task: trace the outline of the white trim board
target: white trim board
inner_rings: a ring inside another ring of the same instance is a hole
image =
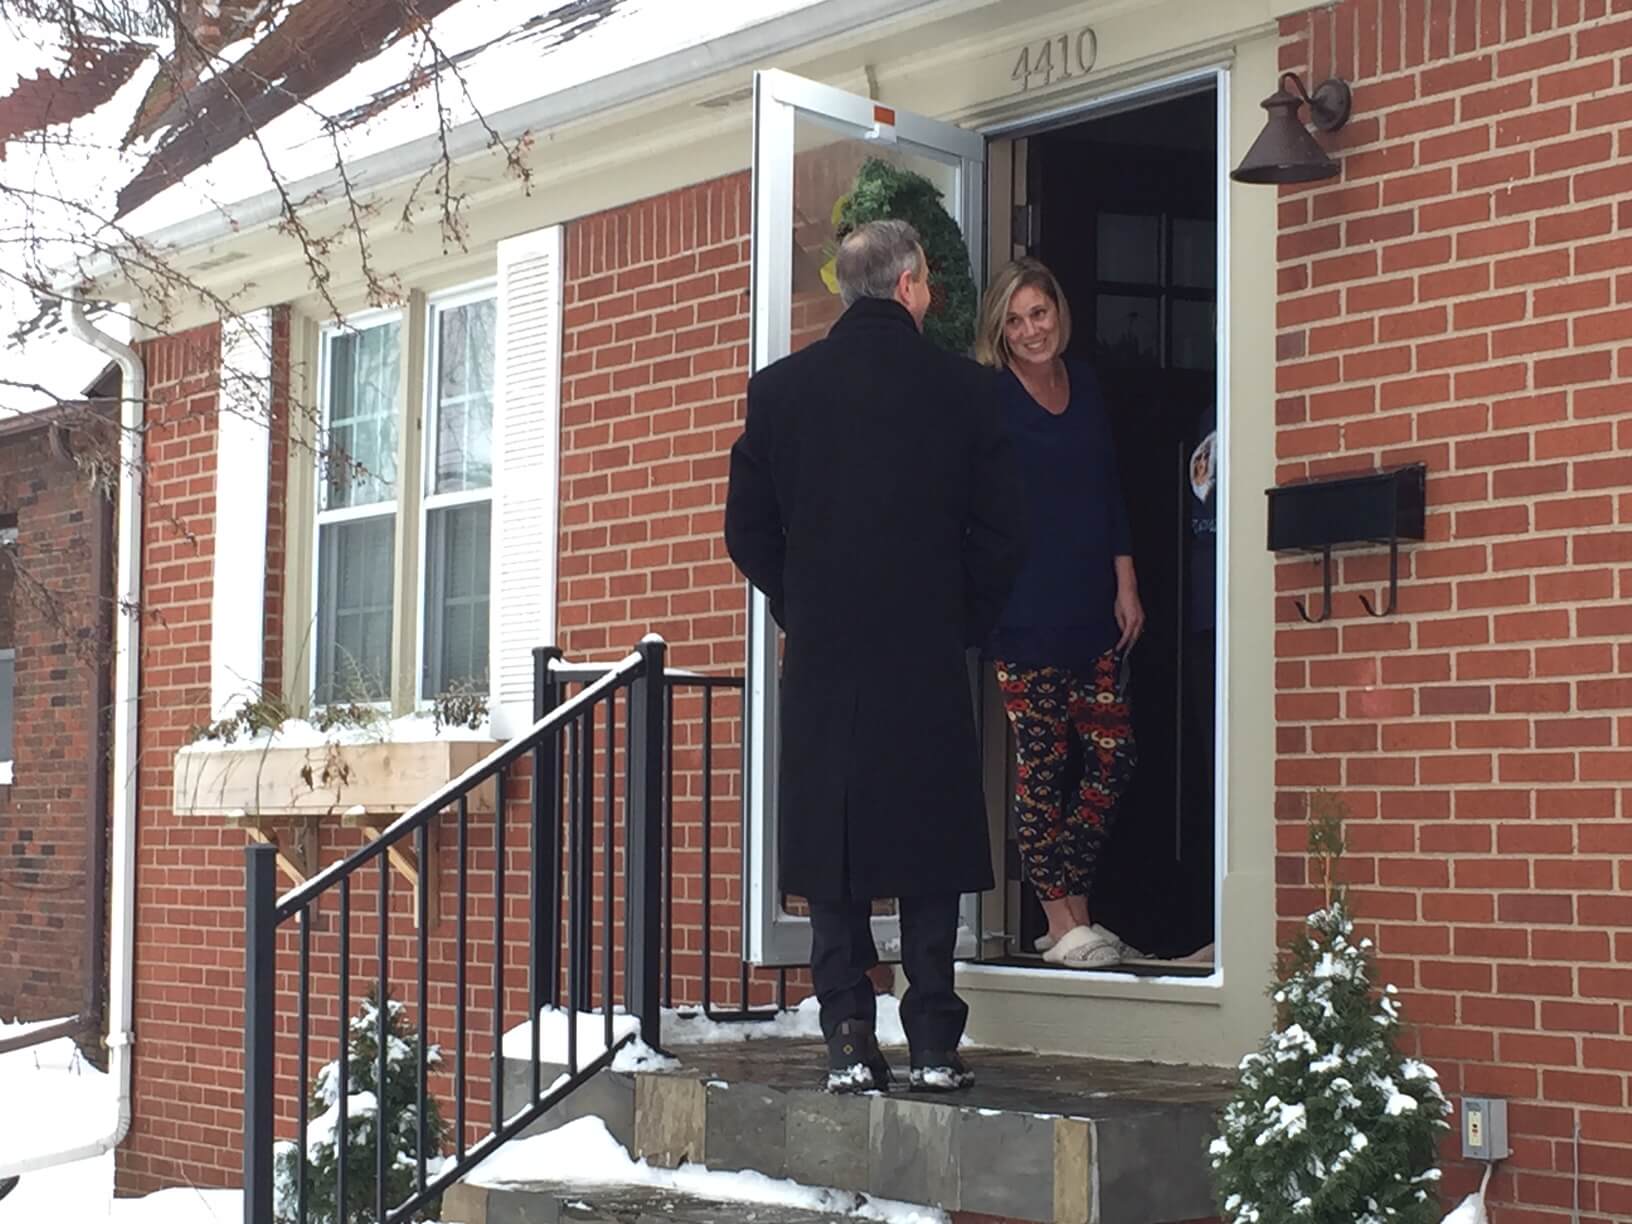
[[[223,324],[221,335],[210,644],[210,718],[222,719],[245,701],[258,698],[264,677],[266,563],[272,417],[271,390],[273,372],[271,310],[261,310]]]

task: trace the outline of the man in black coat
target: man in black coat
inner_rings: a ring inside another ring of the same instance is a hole
[[[959,896],[994,884],[965,651],[990,634],[1020,566],[1024,535],[1018,478],[985,371],[936,347],[920,334],[930,298],[924,254],[912,226],[889,220],[861,226],[841,243],[836,269],[846,311],[826,338],[760,371],[749,382],[746,430],[732,451],[725,529],[728,549],[786,633],[782,688],[779,888],[809,901],[813,941],[812,972],[830,1055],[829,1086],[835,1090],[883,1088],[891,1074],[874,1041],[875,995],[866,971],[878,962],[869,920],[873,898],[898,897],[903,963],[910,985],[902,1006],[915,1087],[948,1090],[973,1082],[957,1053],[968,1009],[952,988]]]

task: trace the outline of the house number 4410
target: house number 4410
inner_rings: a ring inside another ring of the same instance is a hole
[[[1011,80],[1017,82],[1021,92],[1044,87],[1091,72],[1097,60],[1097,36],[1093,28],[1085,27],[1074,33],[1061,33],[1036,43],[1027,44],[1021,48],[1011,73]]]

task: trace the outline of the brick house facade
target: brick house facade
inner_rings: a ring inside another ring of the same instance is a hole
[[[737,431],[747,375],[748,177],[741,174],[591,217],[568,228],[565,267],[558,643],[571,659],[604,658],[655,630],[673,643],[673,666],[741,674],[745,625],[745,595],[722,542],[727,450]],[[206,328],[146,346],[150,375],[144,607],[149,616],[141,687],[143,786],[138,853],[135,1121],[118,1155],[117,1191],[136,1195],[174,1184],[236,1184],[242,1169],[236,1142],[241,1097],[243,833],[225,823],[173,812],[173,756],[209,718],[209,656],[219,345],[217,329]],[[675,998],[699,997],[703,918],[700,795],[675,796]],[[474,1014],[492,1007],[491,912],[472,914]],[[277,616],[281,557],[269,561],[266,687],[278,692],[283,635]],[[682,770],[700,755],[700,696],[677,697],[676,743]],[[313,1018],[333,1018],[333,931],[318,932]],[[714,711],[717,758],[734,762],[740,749],[740,701],[720,693]],[[279,548],[290,450],[285,436],[272,450],[270,552]],[[737,999],[740,949],[730,933],[713,945],[717,1000]],[[715,926],[729,933],[742,903],[735,873],[716,870]],[[319,826],[318,859],[331,863],[362,844],[361,834],[330,821]],[[525,1016],[524,948],[509,950],[506,1015]],[[714,825],[713,851],[728,864],[741,852],[737,828],[723,819]],[[515,798],[507,826],[510,846],[523,844],[530,813],[525,792]],[[437,928],[432,971],[452,977],[451,925]],[[450,1033],[454,1016],[443,989],[430,1003],[434,1035]],[[291,1057],[280,1065],[279,1100],[292,1101],[300,1090]],[[275,321],[274,350],[288,380],[288,322]],[[484,1080],[470,1080],[473,1138],[486,1101]],[[722,809],[737,797],[735,768],[718,773]],[[356,913],[372,913],[376,891],[367,883],[355,892]],[[392,911],[412,929],[411,899],[398,889]],[[768,1002],[772,981],[755,973],[749,999]],[[491,825],[476,822],[473,845],[491,847]],[[443,861],[451,875],[453,836],[444,820]],[[407,935],[391,946],[400,964],[413,952]],[[480,1060],[492,1050],[484,1034],[471,1050]],[[353,963],[363,978],[373,962],[365,953]],[[297,944],[286,938],[279,951],[292,963]],[[334,1054],[317,1039],[314,1057]]]
[[[103,649],[111,608],[111,500],[94,486],[90,472],[76,464],[75,453],[106,441],[93,437],[101,418],[82,405],[35,418],[17,418],[0,438],[0,613],[0,656],[9,672],[4,783],[0,783],[0,1017],[37,1020],[81,1016],[98,998],[89,979],[103,970],[89,965],[97,908],[90,899],[104,887],[92,874],[97,825],[104,819],[108,658]],[[99,1030],[99,1017],[85,1019],[87,1035]]]
[[[1510,1097],[1514,1150],[1491,1189],[1501,1224],[1565,1219],[1577,1188],[1586,1219],[1632,1219],[1632,823],[1631,627],[1632,420],[1621,387],[1632,366],[1632,0],[1349,0],[1280,22],[1280,67],[1355,85],[1355,119],[1331,141],[1343,177],[1279,194],[1276,264],[1274,438],[1277,482],[1419,460],[1428,466],[1429,540],[1404,552],[1399,614],[1371,621],[1354,596],[1383,582],[1387,560],[1373,551],[1343,558],[1333,621],[1306,627],[1291,604],[1319,582],[1307,558],[1280,559],[1273,588],[1245,596],[1275,610],[1273,658],[1277,802],[1275,912],[1283,932],[1312,906],[1300,820],[1312,789],[1338,791],[1351,807],[1348,866],[1358,909],[1446,1090]],[[566,222],[560,451],[558,643],[573,658],[606,658],[653,630],[670,640],[675,666],[739,673],[744,665],[745,597],[720,537],[727,450],[739,430],[748,365],[750,182],[740,171]],[[240,1175],[242,832],[172,813],[172,755],[208,713],[216,339],[207,329],[149,346],[151,386],[139,850],[136,1122],[118,1157],[118,1190],[236,1183]],[[283,677],[283,503],[291,453],[279,428],[272,454],[266,679]],[[676,918],[694,955],[704,918],[739,912],[740,896],[728,886],[704,916],[694,807],[677,824]],[[741,746],[741,710],[726,707],[715,748],[728,756]],[[1477,1178],[1446,1146],[1447,1194],[1466,1192]],[[327,862],[359,842],[352,832],[325,826],[319,849]],[[491,965],[475,964],[472,988],[491,1006]],[[695,706],[681,716],[681,747],[696,750]],[[287,378],[290,322],[283,315],[278,367]],[[694,958],[680,967],[679,994],[696,988]],[[735,829],[722,827],[713,848],[735,854]],[[288,1065],[279,1092],[300,1091]]]
[[[1311,586],[1311,564],[1285,559],[1277,569],[1278,915],[1289,923],[1310,908],[1300,828],[1303,796],[1316,786],[1340,793],[1352,808],[1349,867],[1358,907],[1448,1092],[1510,1097],[1514,1153],[1494,1182],[1499,1220],[1548,1219],[1571,1203],[1573,1130],[1580,1125],[1580,1205],[1587,1218],[1628,1218],[1632,1201],[1632,793],[1632,600],[1632,407],[1625,388],[1632,351],[1632,4],[1618,2],[1383,4],[1352,2],[1283,21],[1282,66],[1353,83],[1357,116],[1341,134],[1343,178],[1281,194],[1278,254],[1276,450],[1279,480],[1413,462],[1428,464],[1429,540],[1409,550],[1400,616],[1372,622],[1351,590],[1377,587],[1387,561],[1374,553],[1347,559],[1333,621],[1305,627],[1289,605]]]

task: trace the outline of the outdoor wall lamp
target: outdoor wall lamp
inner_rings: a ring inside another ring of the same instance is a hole
[[[1310,95],[1297,73],[1282,73],[1275,93],[1260,103],[1268,113],[1267,124],[1230,177],[1242,183],[1269,184],[1311,182],[1338,176],[1340,167],[1323,150],[1298,116],[1299,107],[1307,103],[1314,126],[1328,133],[1342,128],[1350,116],[1352,101],[1350,86],[1340,78],[1327,79]]]

